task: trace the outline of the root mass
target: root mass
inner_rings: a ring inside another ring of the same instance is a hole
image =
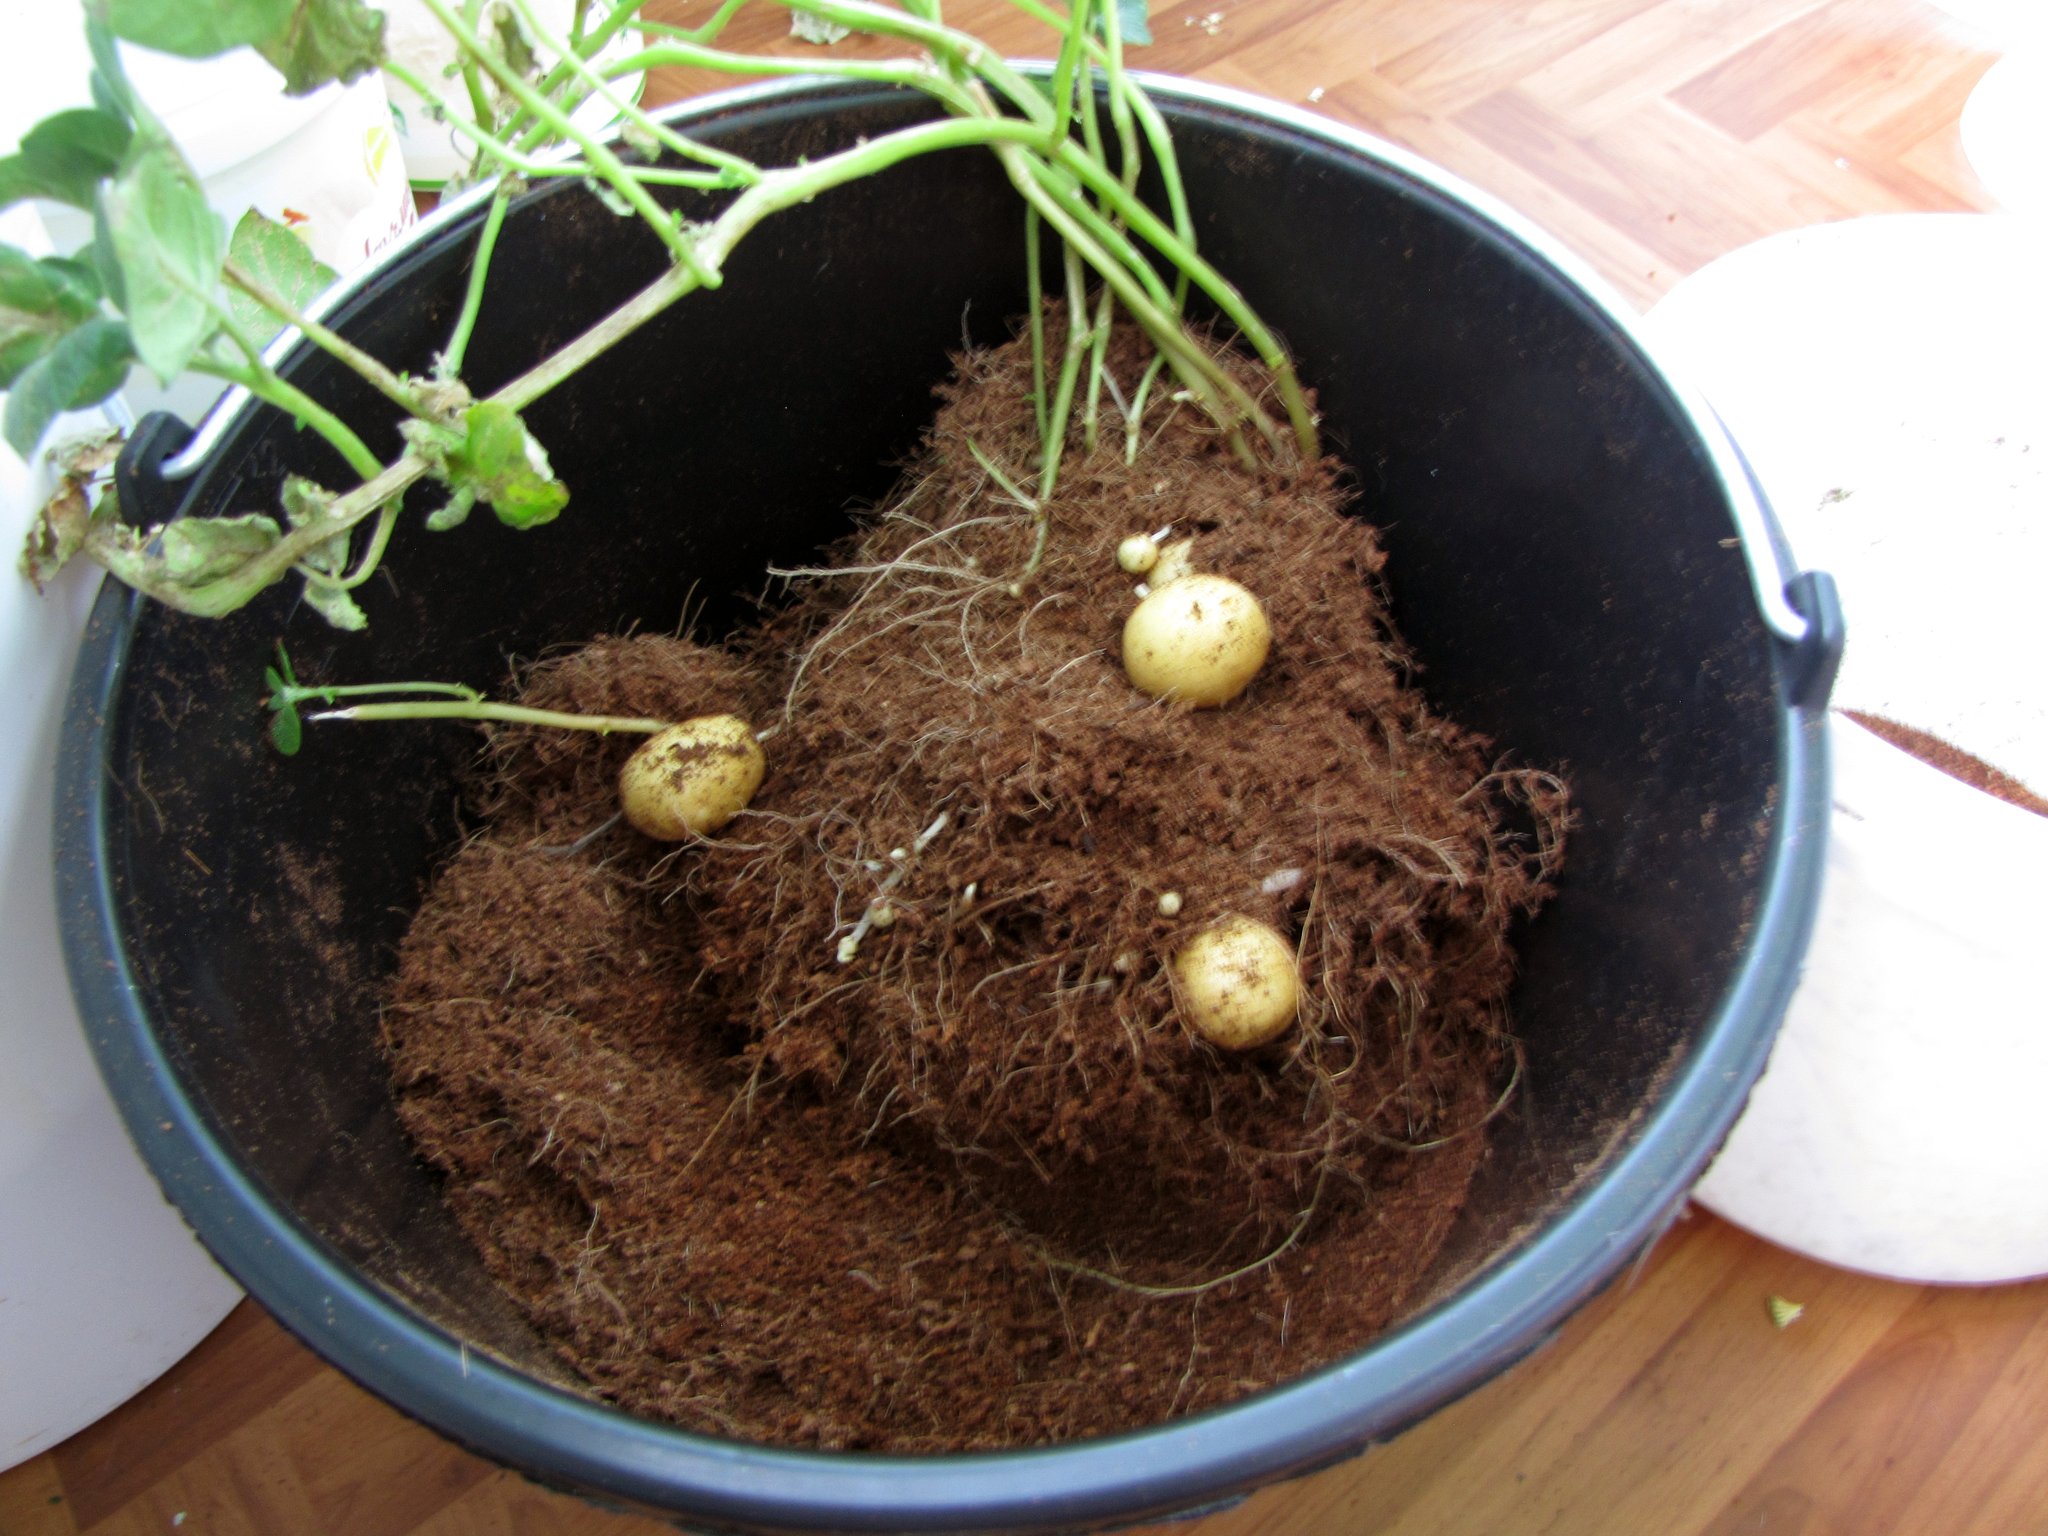
[[[1556,870],[1568,815],[1563,785],[1430,712],[1385,614],[1374,530],[1342,514],[1333,465],[1271,464],[1249,475],[1190,405],[1157,404],[1135,465],[1112,433],[1063,472],[1040,569],[1015,592],[1037,534],[981,460],[1025,485],[1037,449],[1025,345],[966,357],[902,489],[750,631],[716,646],[649,637],[604,640],[524,673],[524,703],[674,719],[732,711],[763,733],[769,774],[749,809],[713,837],[670,849],[623,827],[580,845],[606,819],[628,741],[510,727],[495,732],[480,795],[488,826],[443,871],[407,942],[385,1020],[402,1115],[497,1278],[593,1389],[629,1408],[702,1430],[774,1442],[916,1453],[1025,1444],[1130,1428],[1231,1400],[1356,1348],[1414,1301],[1513,1083],[1509,929],[1538,907]],[[1248,689],[1219,710],[1149,700],[1123,676],[1118,634],[1136,599],[1118,544],[1170,525],[1199,570],[1231,577],[1259,596],[1272,627],[1271,655]],[[1296,946],[1302,1015],[1274,1044],[1236,1055],[1202,1042],[1177,1013],[1169,960],[1182,943],[1229,914],[1268,922]],[[1116,336],[1110,362],[1129,399],[1146,358],[1135,335]]]

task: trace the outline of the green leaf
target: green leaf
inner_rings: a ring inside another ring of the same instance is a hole
[[[9,329],[7,311],[0,309],[0,390],[9,389],[21,373],[46,352],[51,337],[42,332],[31,328]]]
[[[56,114],[34,125],[21,139],[19,152],[0,159],[0,208],[29,197],[42,197],[90,210],[98,183],[116,170],[131,133],[124,116],[99,108],[80,108]]]
[[[326,517],[337,499],[335,493],[302,476],[292,475],[286,478],[280,494],[280,501],[292,528],[303,528]],[[339,577],[345,572],[350,554],[351,534],[345,529],[306,551],[301,563],[313,571]]]
[[[154,128],[137,132],[118,177],[102,191],[98,211],[118,274],[119,301],[129,316],[137,355],[165,385],[177,376],[218,324],[208,300],[217,289],[224,244],[221,219],[207,207],[198,180],[168,136]]]
[[[302,741],[302,725],[296,708],[293,704],[273,699],[270,704],[272,715],[270,726],[270,737],[277,750],[285,756],[295,755],[299,751]]]
[[[125,311],[125,293],[119,259],[116,254],[103,200],[94,207],[94,237],[81,253],[90,264],[102,290],[115,305]]]
[[[96,317],[65,337],[51,355],[64,354],[66,369],[77,379],[64,409],[78,411],[101,403],[121,387],[135,356],[128,325],[124,321]]]
[[[0,242],[0,306],[31,313],[64,312],[75,322],[88,318],[97,310],[98,288],[89,271],[76,262],[60,258],[32,258],[18,248]]]
[[[326,516],[335,499],[334,493],[303,476],[288,475],[280,492],[280,502],[293,528],[303,527]]]
[[[307,576],[302,597],[305,602],[336,628],[357,632],[367,627],[367,620],[348,589]]]
[[[503,404],[487,401],[472,406],[464,417],[468,432],[462,444],[448,453],[447,462],[451,485],[489,503],[502,521],[516,528],[529,528],[555,519],[570,498],[567,488],[554,478],[545,452],[532,437],[515,411]]]
[[[80,208],[91,209],[98,183],[116,173],[131,139],[131,130],[119,118],[97,108],[81,108],[58,113],[37,123],[20,141],[20,158],[28,172],[40,183],[44,195]]]
[[[0,158],[0,209],[27,199],[49,195],[48,191],[29,167],[27,161],[18,153]]]
[[[14,247],[0,244],[0,389],[8,388],[24,369],[51,350],[63,336],[99,314],[97,284],[74,263],[55,258],[33,259]]]
[[[50,456],[50,465],[58,474],[53,497],[34,515],[17,567],[40,593],[85,543],[95,524],[114,519],[117,509],[111,484],[103,492],[96,508],[87,494],[94,477],[114,464],[124,439],[119,432],[109,432],[60,445]]]
[[[143,553],[153,561],[164,579],[178,585],[197,586],[232,573],[276,544],[281,535],[276,521],[259,513],[227,518],[175,518],[155,531]]]
[[[96,107],[127,126],[130,122],[125,96],[110,83],[96,68],[90,76],[90,94]]]
[[[238,222],[229,240],[229,257],[275,294],[300,311],[337,279],[336,272],[315,259],[305,242],[284,225],[269,219],[252,208]],[[230,312],[250,335],[265,343],[284,329],[284,322],[239,288],[231,285],[225,291]]]
[[[86,16],[86,35],[94,66],[91,78],[91,94],[98,107],[126,125],[137,120],[154,121],[146,108],[141,107],[125,74],[114,35],[92,10],[88,9]]]
[[[465,522],[475,503],[476,493],[466,486],[454,489],[445,503],[427,516],[423,524],[428,531],[438,532],[449,531]]]
[[[50,277],[52,281],[61,285],[71,296],[74,302],[96,309],[104,293],[97,275],[90,263],[73,257],[52,257],[39,258],[38,264]]]
[[[295,755],[301,746],[302,730],[295,699],[286,693],[290,685],[276,668],[265,667],[264,682],[267,692],[263,702],[272,713],[269,732],[273,744],[282,755]],[[281,644],[279,648],[280,663],[290,670]]]
[[[18,247],[0,242],[0,306],[31,312],[42,312],[55,302],[47,276],[40,269],[37,260]]]
[[[188,58],[208,58],[240,46],[259,43],[282,31],[292,19],[294,0],[107,0],[106,19],[111,31],[118,36],[150,48]]]
[[[54,418],[62,411],[94,405],[114,392],[124,380],[134,355],[126,323],[103,318],[91,320],[62,336],[49,351],[22,370],[9,389],[1,433],[20,456],[28,458]]]
[[[296,0],[287,24],[256,45],[259,53],[285,75],[287,94],[304,95],[336,79],[349,83],[383,62],[385,15],[359,0]]]

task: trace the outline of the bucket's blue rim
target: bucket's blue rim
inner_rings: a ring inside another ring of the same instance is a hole
[[[728,1529],[905,1532],[1068,1529],[1129,1522],[1209,1504],[1335,1461],[1386,1438],[1494,1374],[1535,1346],[1660,1231],[1740,1112],[1795,986],[1821,888],[1829,792],[1823,708],[1781,705],[1778,756],[1780,793],[1750,946],[1695,1052],[1675,1067],[1660,1101],[1602,1177],[1553,1216],[1541,1234],[1357,1355],[1229,1406],[1141,1431],[1051,1447],[924,1458],[784,1450],[719,1440],[632,1417],[524,1375],[420,1319],[285,1211],[229,1151],[150,1027],[118,925],[113,875],[96,857],[117,817],[106,767],[128,635],[144,600],[109,590],[94,611],[75,672],[60,751],[57,814],[58,913],[75,995],[96,1057],[145,1160],[217,1258],[291,1331],[354,1380],[455,1440],[545,1481]],[[1648,360],[1695,431],[1746,544],[1767,626],[1786,641],[1762,594],[1784,603],[1785,547],[1717,420],[1660,365],[1627,307],[1570,253],[1493,199],[1402,150],[1314,115],[1223,88],[1146,75],[1144,85],[1161,101],[1230,112],[1363,157],[1456,201],[1553,270]],[[679,115],[701,117],[815,96],[873,91],[802,77],[693,99]],[[387,264],[472,211],[485,188],[424,220],[417,235],[332,295],[322,312],[344,301]],[[214,441],[242,412],[217,411]]]

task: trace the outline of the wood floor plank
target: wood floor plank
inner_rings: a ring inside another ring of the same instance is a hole
[[[1858,210],[1850,199],[1831,195],[1773,162],[1705,134],[1662,99],[1593,134],[1580,137],[1519,92],[1508,90],[1458,113],[1458,124],[1654,254],[1662,267],[1688,273],[1728,250],[1777,231],[1849,217]]]
[[[46,1453],[0,1473],[0,1536],[76,1536],[77,1527],[71,1516],[70,1504],[52,1458]]]
[[[1929,185],[1937,186],[1956,201],[1976,210],[1996,210],[2002,206],[1979,177],[1964,151],[1958,121],[1949,121],[1939,127],[1925,139],[1900,156],[1898,164]]]
[[[1292,1536],[1303,1529],[1366,1536],[1417,1529],[1462,1535],[1491,1527],[1458,1525],[1462,1512],[1444,1506],[1445,1489],[1475,1486],[1515,1488],[1562,1448],[1569,1447],[1695,1314],[1699,1294],[1725,1282],[1744,1264],[1752,1242],[1708,1217],[1675,1227],[1639,1271],[1623,1277],[1574,1316],[1554,1341],[1506,1373],[1365,1456],[1283,1489],[1265,1491],[1238,1508],[1186,1526],[1147,1527],[1147,1536]]]
[[[357,1536],[401,1536],[492,1475],[491,1466],[416,1422],[397,1414],[350,1382],[330,1373],[304,1387],[270,1416],[272,1430],[290,1446],[295,1473],[322,1528]]]
[[[1980,190],[1959,191],[1950,184],[1924,176],[1913,167],[1814,125],[1802,115],[1767,132],[1750,147],[1790,183],[1804,185],[1814,197],[1856,208],[1857,216],[1912,211],[1961,212],[1983,207],[1987,200]]]
[[[1582,131],[1605,125],[1708,70],[1782,26],[1827,4],[1830,0],[1707,0],[1691,4],[1662,4],[1632,15],[1561,57],[1513,82],[1525,94]]]
[[[609,1512],[580,1499],[538,1487],[510,1472],[498,1471],[411,1531],[408,1536],[673,1536],[673,1527],[646,1518]]]
[[[1464,9],[1457,21],[1426,41],[1387,60],[1377,72],[1431,109],[1450,112],[1518,85],[1527,76],[1553,64],[1615,28],[1658,7],[1660,0],[1510,0]]]
[[[1320,105],[1334,115],[1349,116],[1387,138],[1452,171],[1509,205],[1580,256],[1638,307],[1646,309],[1688,269],[1647,248],[1555,180],[1526,163],[1520,143],[1503,149],[1456,118],[1441,118],[1393,100],[1386,82],[1373,78],[1341,82],[1329,90]]]
[[[1290,8],[1291,14],[1280,24],[1263,28],[1256,37],[1239,37],[1221,56],[1190,65],[1202,78],[1240,85],[1279,100],[1310,105],[1309,93],[1319,87],[1327,91],[1342,81],[1373,76],[1384,52],[1384,42],[1371,30],[1332,25],[1326,11]]]
[[[1798,1423],[1906,1303],[1912,1288],[1898,1287],[1890,1305],[1861,1293],[1872,1283],[1755,1247],[1755,1239],[1713,1222],[1689,1246],[1622,1300],[1601,1333],[1597,1359],[1567,1358],[1551,1376],[1519,1393],[1514,1412],[1468,1450],[1451,1475],[1434,1478],[1422,1496],[1382,1527],[1387,1536],[1459,1536],[1472,1531],[1588,1536],[1648,1536],[1685,1530],[1684,1515],[1726,1483],[1717,1507],[1778,1444],[1777,1436]],[[1760,1264],[1782,1277],[1815,1309],[1835,1312],[1830,1325],[1797,1337],[1772,1328],[1756,1278]],[[1856,1305],[1834,1306],[1851,1294]]]
[[[2048,1428],[2042,1353],[2048,1345],[2048,1283],[1983,1291],[1928,1289],[1742,1490],[1712,1529],[1713,1536],[1747,1531],[1770,1506],[1804,1505],[1813,1515],[1809,1536],[1882,1536],[1961,1527],[1979,1512],[1964,1507],[1988,1449],[2029,1463]],[[2040,1510],[2038,1485],[2023,1494]]]
[[[1160,67],[1190,73],[1259,45],[1280,30],[1311,30],[1353,69],[1377,69],[1383,62],[1425,44],[1488,2],[1471,0],[1177,0],[1171,9],[1155,8],[1153,28]],[[1220,11],[1219,34],[1211,39],[1200,23]]]
[[[1957,37],[1929,14],[1894,36],[1882,66],[1842,81],[1793,115],[1822,125],[1856,143],[1872,158],[1896,158],[1960,115],[1964,103],[1996,56]]]
[[[2038,1284],[2032,1287],[2039,1312],[2028,1335],[2002,1364],[1999,1375],[1937,1469],[1911,1497],[1901,1527],[1945,1527],[1957,1536],[2037,1536],[2048,1531],[2048,1457],[2040,1451],[2048,1442],[2048,1298]]]
[[[1620,1396],[1580,1443],[1531,1480],[1533,1499],[1556,1507],[1552,1521],[1529,1530],[1594,1536],[1688,1536],[1697,1529],[1698,1512],[1729,1498],[1789,1436],[1796,1434],[1837,1381],[1852,1373],[1889,1321],[1912,1304],[1920,1289],[1853,1276],[1783,1253],[1768,1265],[1775,1288],[1766,1294],[1755,1271],[1745,1266],[1703,1304],[1692,1325]],[[1804,1304],[1807,1315],[1783,1331],[1772,1324],[1766,1308],[1767,1294],[1783,1294]]]
[[[1206,77],[1212,68],[1260,46],[1282,31],[1308,29],[1319,33],[1334,52],[1351,61],[1351,67],[1370,67],[1384,55],[1384,39],[1377,27],[1355,25],[1362,4],[1378,17],[1395,17],[1412,8],[1412,0],[1218,0],[1180,0],[1176,4],[1156,10],[1151,21],[1156,45],[1133,54],[1133,61],[1147,70]]]
[[[113,1513],[80,1528],[81,1536],[155,1536],[175,1523],[193,1536],[274,1536],[286,1532],[331,1532],[357,1536],[403,1536],[492,1474],[491,1466],[384,1405],[332,1371],[323,1370],[290,1394],[159,1478]]]
[[[260,1415],[172,1470],[105,1518],[81,1529],[81,1536],[239,1536],[276,1536],[280,1533],[323,1532],[335,1529],[322,1523],[293,1467],[291,1441],[276,1422]]]
[[[1671,92],[1672,100],[1740,142],[1748,142],[1795,113],[1890,66],[1896,49],[1921,37],[1929,12],[1918,0],[1835,0],[1786,23]]]
[[[151,1388],[53,1450],[54,1466],[70,1497],[79,1529],[89,1529],[209,1444],[224,1438],[326,1369],[252,1301],[240,1302],[214,1331]]]

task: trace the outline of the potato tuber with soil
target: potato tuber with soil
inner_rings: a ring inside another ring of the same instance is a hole
[[[637,747],[619,772],[619,801],[627,822],[650,838],[672,842],[712,833],[724,827],[747,806],[766,772],[766,761],[758,742],[747,722],[729,714],[693,718],[659,732]]]
[[[1259,601],[1242,585],[1220,575],[1190,574],[1153,588],[1126,621],[1121,640],[1124,669],[1134,686],[1155,697],[1200,708],[1217,707],[1238,696],[1262,667],[1271,643],[1271,629]]]
[[[1231,914],[1188,941],[1174,956],[1172,964],[1178,1006],[1192,1028],[1223,1050],[1250,1050],[1276,1040],[1294,1023],[1300,1000],[1295,956],[1289,943],[1271,925]]]

